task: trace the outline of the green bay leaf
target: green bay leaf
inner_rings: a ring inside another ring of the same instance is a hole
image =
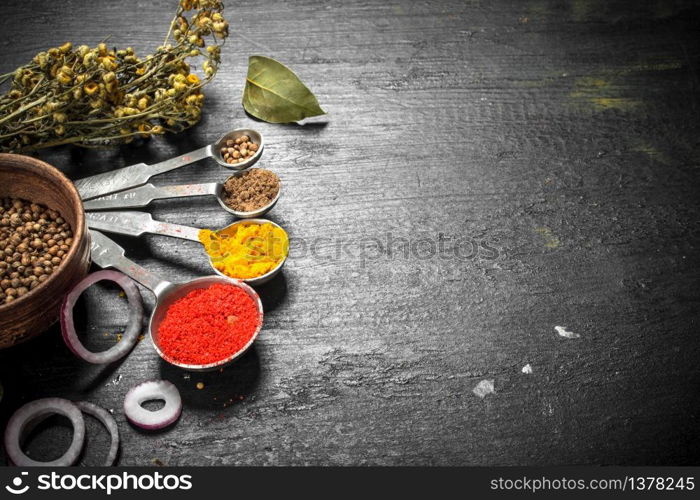
[[[306,118],[325,114],[314,95],[289,68],[275,60],[267,57],[255,55],[250,57],[245,89],[243,96],[243,105],[246,111],[253,116],[267,122],[274,123],[283,123],[296,122]]]

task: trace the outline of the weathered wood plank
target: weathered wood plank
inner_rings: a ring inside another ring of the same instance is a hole
[[[211,142],[226,130],[243,124],[263,131],[268,145],[261,164],[282,176],[285,192],[270,217],[290,231],[294,248],[283,277],[261,289],[267,311],[266,326],[253,352],[224,373],[189,376],[163,365],[146,340],[118,367],[88,367],[71,357],[55,329],[34,342],[0,354],[1,423],[24,401],[49,395],[91,400],[114,410],[124,438],[121,465],[150,464],[154,458],[168,464],[690,464],[700,457],[698,384],[700,272],[698,112],[700,45],[696,37],[698,9],[689,2],[514,1],[486,2],[257,2],[243,0],[227,7],[233,25],[221,72],[207,91],[206,117],[200,126],[180,136],[106,153],[64,148],[39,154],[75,177],[139,162],[155,162]],[[136,2],[131,9],[106,0],[54,2],[6,1],[0,44],[8,71],[45,47],[67,40],[94,44],[111,32],[110,43],[146,50],[161,42],[174,1]],[[251,121],[239,106],[248,54],[272,55],[296,70],[330,113],[326,124],[278,126]],[[186,405],[181,422],[161,434],[146,434],[129,427],[120,410],[126,389],[146,379],[163,376],[180,386]],[[139,239],[117,238],[131,257],[157,272],[182,280],[209,272],[198,245],[155,236]],[[112,290],[100,289],[86,297],[87,324],[97,346],[113,342],[123,311]],[[223,226],[232,220],[210,200],[154,203],[154,217],[194,225]],[[158,183],[221,181],[226,173],[205,162],[170,173]],[[46,431],[29,444],[38,457],[58,454],[69,433],[52,440]],[[494,380],[495,393],[479,399],[471,390],[483,379]],[[581,334],[577,340],[558,337],[555,325]],[[408,256],[402,255],[401,238],[415,244]],[[475,257],[469,255],[472,242],[480,247]],[[87,458],[96,463],[99,446]],[[529,362],[532,375],[520,372]]]

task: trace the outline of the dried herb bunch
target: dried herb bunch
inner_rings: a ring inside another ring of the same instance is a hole
[[[154,53],[144,58],[137,57],[133,49],[111,50],[102,42],[95,49],[84,45],[74,49],[70,42],[37,54],[30,63],[0,77],[0,84],[11,79],[11,87],[0,99],[0,152],[25,152],[65,144],[95,147],[127,143],[136,138],[181,131],[199,122],[204,98],[201,88],[214,77],[219,67],[221,47],[228,35],[228,24],[223,15],[222,0],[181,0],[164,42]],[[204,57],[201,67],[202,78],[193,72],[188,60]]]

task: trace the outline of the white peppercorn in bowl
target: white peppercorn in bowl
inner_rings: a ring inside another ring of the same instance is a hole
[[[90,262],[89,234],[86,227],[82,203],[78,192],[70,180],[54,167],[42,161],[22,155],[0,154],[0,199],[5,198],[24,200],[31,204],[40,205],[51,210],[54,222],[63,218],[70,227],[73,239],[61,250],[60,261],[50,262],[55,255],[48,254],[44,269],[36,269],[37,277],[42,276],[47,268],[52,270],[30,290],[24,290],[21,295],[15,293],[12,301],[0,303],[0,349],[6,348],[34,337],[49,328],[58,318],[61,302],[65,294],[81,279],[87,274]],[[19,256],[12,248],[9,255],[4,254],[6,247],[2,249],[4,262]]]

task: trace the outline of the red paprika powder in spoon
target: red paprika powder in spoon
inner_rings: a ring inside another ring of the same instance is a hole
[[[215,284],[207,288],[196,289],[174,302],[169,308],[158,330],[158,345],[165,356],[178,363],[184,364],[201,365],[215,363],[230,357],[242,349],[254,335],[260,323],[260,317],[256,303],[244,290],[237,286],[224,284]]]

